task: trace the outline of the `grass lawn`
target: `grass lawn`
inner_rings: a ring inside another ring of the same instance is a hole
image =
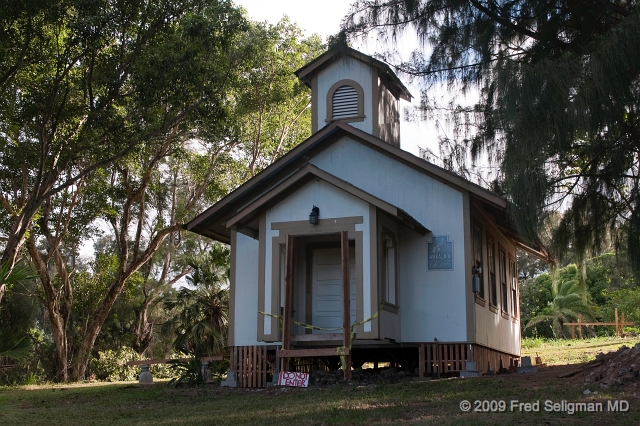
[[[578,340],[562,340],[524,339],[522,347],[522,355],[534,358],[537,354],[542,358],[542,362],[551,365],[561,365],[581,363],[591,361],[601,352],[607,352],[616,350],[623,345],[631,347],[640,342],[640,337],[633,336],[623,338],[615,337],[596,337],[588,339]]]
[[[414,380],[390,385],[371,385],[343,384],[320,388],[297,389],[291,388],[249,389],[232,389],[211,385],[201,388],[172,388],[161,382],[149,388],[140,387],[135,383],[108,383],[0,388],[0,404],[10,408],[0,411],[0,425],[209,425],[340,425],[401,424],[466,425],[603,425],[640,425],[640,397],[610,392],[586,396],[581,386],[557,379],[559,367],[550,367],[537,374],[525,375],[514,374],[470,379],[457,378],[427,381]],[[546,412],[545,400],[560,403],[564,400],[570,403],[603,403],[603,412],[589,413]],[[539,412],[510,411],[511,400],[529,403],[540,401]],[[620,399],[629,401],[628,412],[608,412],[608,402]],[[495,401],[493,408],[499,410],[500,401],[504,402],[504,412],[473,412],[473,408],[481,405],[486,400],[485,408],[491,411],[490,401]],[[459,405],[464,399],[472,403],[472,412],[462,412]]]

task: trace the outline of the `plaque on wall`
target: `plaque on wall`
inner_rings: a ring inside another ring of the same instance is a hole
[[[448,241],[448,236],[434,236],[432,242],[428,243],[428,270],[453,270],[453,242]]]

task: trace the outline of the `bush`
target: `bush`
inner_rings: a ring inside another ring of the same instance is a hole
[[[91,373],[95,374],[96,378],[100,380],[113,381],[132,381],[137,380],[140,370],[140,366],[130,366],[126,365],[127,362],[146,359],[140,355],[134,349],[124,346],[117,351],[110,350],[98,352],[98,358],[92,358],[90,362],[90,367]],[[170,365],[164,364],[154,364],[150,366],[150,372],[154,378],[172,378],[174,375]],[[184,357],[184,354],[172,354],[171,357]]]
[[[137,379],[139,367],[125,365],[128,361],[143,360],[145,358],[129,347],[124,346],[116,351],[110,350],[98,352],[98,358],[92,358],[90,362],[90,370],[99,380],[116,381],[132,381]]]

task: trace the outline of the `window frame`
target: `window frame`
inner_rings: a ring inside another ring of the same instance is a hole
[[[497,304],[497,291],[495,259],[495,243],[494,239],[491,234],[487,232],[487,257],[488,269],[489,291],[489,307],[494,313],[498,313]]]
[[[507,291],[508,288],[507,283],[508,280],[507,275],[507,258],[506,251],[503,246],[499,244],[499,256],[498,260],[499,264],[500,284],[500,293],[501,309],[502,313],[508,316],[509,309],[508,304],[509,304],[508,299],[509,299]]]
[[[519,297],[518,290],[519,292],[518,283],[517,263],[512,254],[509,254],[509,270],[511,277],[510,283],[511,291],[512,308],[511,313],[513,318],[517,319],[519,315]]]
[[[364,91],[359,83],[350,79],[344,79],[339,81],[338,81],[331,86],[327,93],[326,102],[326,117],[325,122],[327,123],[336,121],[343,122],[355,122],[364,121],[365,117],[364,112]],[[351,86],[357,91],[357,109],[358,111],[356,116],[336,118],[333,118],[333,97],[337,89],[343,86]]]
[[[476,293],[476,302],[484,306],[486,300],[485,296],[485,292],[484,275],[482,268],[483,264],[483,254],[482,227],[475,219],[472,223],[473,233],[473,246],[474,266],[480,267],[480,273],[478,274],[480,287],[478,293]]]
[[[380,287],[380,298],[383,309],[396,313],[398,312],[399,305],[398,294],[398,247],[394,232],[384,227],[381,228],[379,248],[380,246]],[[390,287],[389,289],[389,249],[393,248],[393,272],[392,276],[394,281],[392,290],[393,296],[392,302],[389,296]]]

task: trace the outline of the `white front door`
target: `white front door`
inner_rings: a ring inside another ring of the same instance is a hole
[[[340,248],[330,248],[313,250],[312,281],[312,325],[324,328],[342,328],[341,264],[341,253]],[[356,320],[355,260],[355,249],[350,247],[350,266],[349,270],[350,286],[350,323],[353,324]],[[340,333],[340,330],[313,330],[313,333]]]

